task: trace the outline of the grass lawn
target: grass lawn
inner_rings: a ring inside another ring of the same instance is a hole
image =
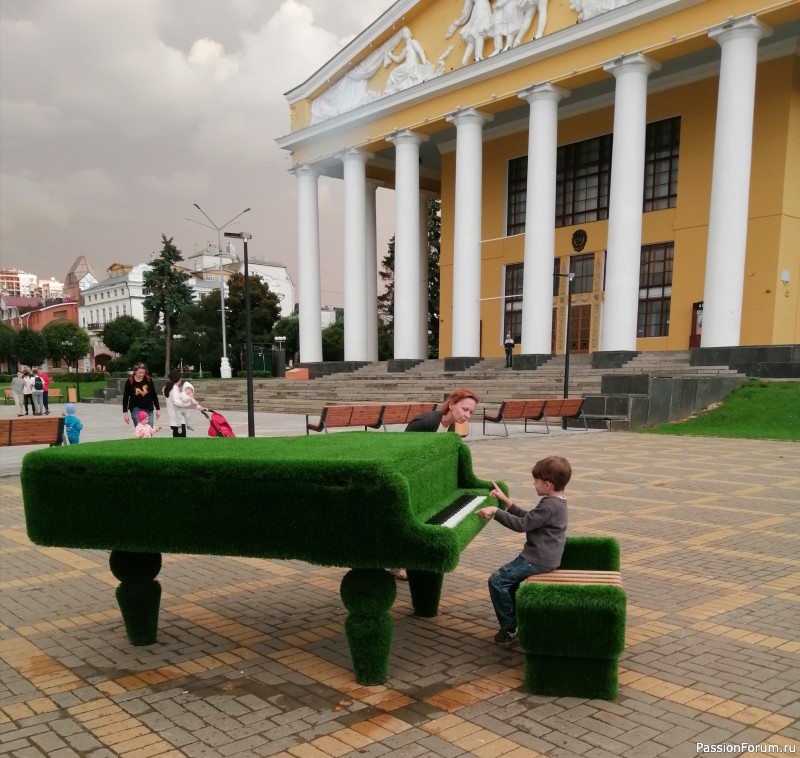
[[[766,382],[752,380],[727,396],[719,406],[686,420],[640,430],[645,433],[759,439],[766,439],[800,441],[800,382]]]

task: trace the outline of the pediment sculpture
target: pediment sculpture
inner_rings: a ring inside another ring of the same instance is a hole
[[[570,8],[578,14],[578,21],[582,22],[616,9],[630,4],[637,0],[570,0]]]

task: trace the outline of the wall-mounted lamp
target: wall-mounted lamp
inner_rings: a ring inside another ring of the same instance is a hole
[[[790,283],[790,271],[787,269],[781,269],[780,277],[782,284],[787,285]]]

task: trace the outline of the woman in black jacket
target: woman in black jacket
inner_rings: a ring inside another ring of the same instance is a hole
[[[143,363],[138,363],[134,367],[132,376],[126,381],[123,396],[123,420],[128,425],[132,419],[135,428],[138,423],[138,415],[141,410],[148,414],[150,424],[154,425],[154,412],[156,420],[160,418],[160,407],[157,393],[152,379],[147,373],[147,366]]]

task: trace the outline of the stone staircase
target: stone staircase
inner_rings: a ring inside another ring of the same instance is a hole
[[[556,356],[535,370],[521,371],[505,368],[504,358],[487,358],[463,372],[444,372],[444,360],[427,360],[405,372],[388,374],[386,362],[370,364],[348,374],[333,374],[305,382],[289,381],[282,379],[254,379],[254,409],[259,412],[307,413],[317,414],[325,403],[392,402],[415,400],[441,402],[447,393],[457,386],[468,386],[482,398],[478,408],[488,407],[493,410],[505,399],[531,397],[562,397],[564,381],[564,356]],[[680,376],[746,378],[725,366],[690,366],[688,351],[639,354],[623,367],[616,369],[593,369],[590,354],[574,354],[570,356],[569,395],[574,396],[595,396],[601,394],[602,377],[615,374],[669,377]],[[218,410],[244,410],[246,401],[245,379],[195,381],[198,396],[204,404]]]

